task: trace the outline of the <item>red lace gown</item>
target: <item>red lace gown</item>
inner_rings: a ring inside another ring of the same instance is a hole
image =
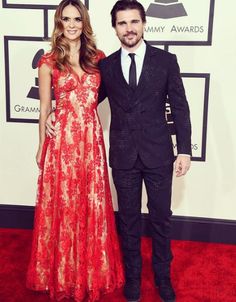
[[[49,291],[50,297],[57,300],[72,297],[77,301],[97,301],[102,294],[111,292],[123,285],[123,270],[119,245],[115,225],[108,175],[102,130],[96,109],[100,77],[100,73],[90,74],[84,73],[81,80],[75,72],[68,73],[59,71],[54,65],[51,54],[46,54],[40,59],[39,66],[46,64],[52,69],[52,82],[56,99],[55,124],[57,131],[56,136],[45,140],[41,162],[42,166],[38,181],[38,187],[31,258],[27,274],[27,288],[39,291]],[[105,55],[102,52],[98,52],[98,60]]]

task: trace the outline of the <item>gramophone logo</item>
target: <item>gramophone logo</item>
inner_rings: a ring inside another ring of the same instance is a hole
[[[154,0],[143,0],[142,2],[146,11],[147,21],[145,28],[145,38],[151,45],[163,45],[167,46],[176,45],[211,45],[214,10],[214,0]]]
[[[164,19],[168,19],[180,17],[187,16],[187,13],[182,3],[178,3],[178,0],[155,0],[155,3],[151,3],[148,8],[146,12],[146,15],[150,17],[160,18]]]
[[[35,85],[31,87],[27,95],[27,99],[28,98],[39,100],[39,82],[38,77],[35,77]],[[38,65],[38,63],[41,57],[44,53],[44,49],[39,49],[34,56],[32,62],[32,69],[37,69]],[[55,100],[54,92],[52,88],[51,95],[51,99],[54,100]]]
[[[35,86],[32,86],[29,91],[27,95],[28,98],[36,99],[39,100],[39,87],[38,77],[35,77]],[[37,68],[38,62],[42,55],[44,54],[44,50],[42,49],[41,49],[37,51],[33,58],[32,63],[32,68],[35,69]]]

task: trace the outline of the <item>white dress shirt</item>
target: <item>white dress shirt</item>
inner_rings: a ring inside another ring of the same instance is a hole
[[[143,65],[144,58],[146,51],[146,45],[144,41],[142,39],[142,42],[139,47],[138,47],[134,53],[135,53],[136,72],[137,78],[137,86],[138,84],[141,73]],[[130,52],[124,48],[122,46],[121,51],[121,63],[122,71],[125,79],[129,84],[129,72],[131,61],[131,59],[129,55]]]

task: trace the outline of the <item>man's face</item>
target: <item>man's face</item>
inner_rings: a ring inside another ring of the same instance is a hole
[[[130,51],[135,49],[140,45],[144,31],[145,23],[143,23],[139,12],[137,9],[129,9],[122,11],[118,11],[116,15],[116,21],[115,30],[118,37],[123,47]]]

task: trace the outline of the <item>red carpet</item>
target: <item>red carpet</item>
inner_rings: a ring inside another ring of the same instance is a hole
[[[173,281],[177,296],[177,302],[236,302],[236,245],[212,244],[203,243],[199,242],[173,241],[172,245],[174,257],[172,273]],[[25,288],[25,274],[29,258],[32,230],[0,229],[0,302],[49,302],[50,300],[46,294],[38,294],[30,291]],[[154,287],[151,269],[151,242],[149,238],[143,238],[142,243],[143,265],[142,288],[142,297],[141,302],[161,302]],[[100,302],[124,302],[122,291],[118,291],[110,295],[105,296]]]

